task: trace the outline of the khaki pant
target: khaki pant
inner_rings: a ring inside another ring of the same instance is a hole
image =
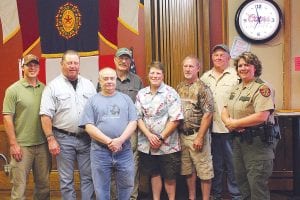
[[[10,179],[12,184],[11,199],[16,200],[16,199],[21,200],[25,199],[25,194],[27,179],[31,169],[33,174],[35,184],[33,198],[31,199],[40,200],[50,200],[49,174],[51,166],[51,157],[49,153],[47,143],[44,144],[27,147],[21,147],[23,154],[22,160],[20,162],[16,162],[12,157],[11,159]]]
[[[211,148],[211,136],[208,132],[205,136],[204,140],[204,144],[202,150],[200,151],[195,150],[193,146],[193,143],[197,135],[196,133],[192,135],[186,135],[182,134],[180,135],[182,148],[181,157],[181,175],[189,175],[196,171],[198,177],[202,180],[209,180],[213,178],[214,176],[213,165],[212,161]]]

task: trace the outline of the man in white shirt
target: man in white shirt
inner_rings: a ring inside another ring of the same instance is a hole
[[[63,55],[61,63],[61,68],[62,74],[50,82],[46,87],[43,93],[41,103],[40,112],[43,130],[48,141],[49,149],[50,153],[55,157],[56,155],[57,167],[60,177],[60,187],[62,195],[62,199],[67,200],[76,200],[76,194],[74,186],[74,171],[75,161],[77,161],[78,167],[80,173],[81,199],[93,199],[94,191],[92,180],[90,161],[90,146],[91,140],[88,134],[82,129],[78,127],[80,118],[84,107],[88,99],[96,93],[96,90],[91,81],[79,75],[80,57],[76,51],[68,50]]]

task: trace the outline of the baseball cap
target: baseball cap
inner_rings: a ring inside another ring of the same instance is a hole
[[[222,49],[223,50],[229,54],[230,54],[229,47],[228,49],[227,45],[223,44],[218,44],[214,46],[212,50],[214,52],[218,49]]]
[[[119,48],[115,54],[116,57],[120,57],[122,55],[126,55],[130,57],[132,60],[132,54],[130,50],[126,48]]]
[[[39,64],[39,58],[36,56],[32,54],[29,54],[25,56],[22,61],[23,61],[22,67],[24,65],[30,64],[28,63],[33,62],[35,62],[33,63]]]

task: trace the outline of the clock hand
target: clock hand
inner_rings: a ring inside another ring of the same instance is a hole
[[[256,29],[257,26],[261,21],[260,22],[261,16],[259,16],[258,12],[257,8],[258,9],[256,5],[255,7],[257,19],[254,29]]]
[[[260,20],[261,18],[258,13],[257,6],[256,7],[256,12],[257,18],[257,22],[260,23]]]

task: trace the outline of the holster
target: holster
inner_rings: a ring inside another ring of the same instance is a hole
[[[272,144],[274,139],[281,139],[280,127],[279,127],[278,123],[272,124],[270,123],[266,123],[264,126],[265,132],[264,130],[265,134],[264,133],[265,137],[264,136],[263,141],[269,144]]]

